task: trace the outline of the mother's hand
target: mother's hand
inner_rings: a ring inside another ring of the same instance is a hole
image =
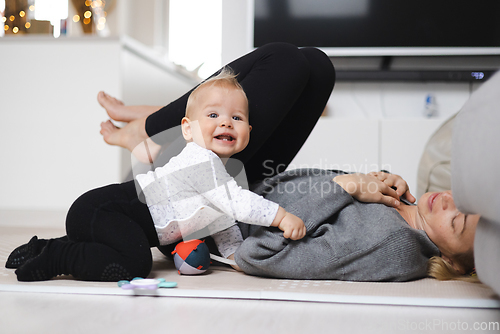
[[[416,199],[410,192],[407,183],[399,175],[382,172],[372,172],[368,174],[361,174],[357,173],[340,175],[336,176],[333,180],[337,183],[347,192],[353,197],[359,201],[363,202],[378,203],[384,204],[391,207],[398,207],[400,204],[399,198],[404,195],[407,200],[413,203]]]

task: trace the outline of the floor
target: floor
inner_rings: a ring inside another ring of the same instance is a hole
[[[500,308],[485,308],[429,307],[393,305],[369,305],[350,303],[293,301],[234,298],[205,298],[187,297],[161,297],[72,293],[13,292],[0,290],[0,333],[158,333],[180,331],[184,333],[248,333],[270,332],[279,333],[343,332],[352,333],[417,333],[421,332],[454,333],[458,331],[500,333]],[[10,249],[18,238],[29,238],[33,232],[63,232],[62,227],[53,224],[63,218],[59,213],[0,212],[1,239]],[[223,270],[216,270],[202,279],[209,280],[229,274]],[[13,279],[13,272],[4,270],[0,275],[2,279]],[[350,290],[363,289],[363,285],[348,284]],[[14,227],[21,227],[19,236],[12,232]],[[0,258],[4,261],[7,251],[0,251]],[[282,286],[284,281],[270,281]],[[188,282],[180,278],[179,283]]]

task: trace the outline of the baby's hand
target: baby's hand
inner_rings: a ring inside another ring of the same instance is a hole
[[[294,240],[298,240],[304,237],[306,233],[306,228],[303,221],[298,217],[288,212],[287,211],[285,215],[277,227],[284,232],[283,234],[284,238],[288,238]]]

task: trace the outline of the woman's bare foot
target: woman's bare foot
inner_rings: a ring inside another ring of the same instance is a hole
[[[109,95],[102,91],[98,93],[97,99],[99,103],[106,111],[111,119],[118,121],[129,122],[131,116],[128,112],[123,102]]]
[[[111,119],[118,121],[125,122],[130,122],[134,120],[148,116],[161,108],[157,106],[127,106],[121,101],[109,95],[102,91],[98,93],[97,99],[99,103],[106,111]]]
[[[122,139],[123,129],[117,127],[109,120],[101,123],[101,130],[100,132],[103,137],[104,141],[110,145],[120,146],[123,147],[122,144],[123,140]]]
[[[131,121],[122,128],[116,127],[110,120],[101,123],[101,133],[105,142],[111,145],[119,146],[127,149],[134,154],[134,155],[140,162],[147,163],[152,163],[160,151],[161,146],[155,143],[150,139],[145,130],[145,124],[146,118],[142,118]]]

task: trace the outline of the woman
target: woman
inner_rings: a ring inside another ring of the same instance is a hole
[[[471,271],[474,267],[472,250],[475,231],[479,216],[464,215],[457,210],[450,192],[424,194],[416,206],[396,202],[390,187],[395,187],[399,195],[405,193],[404,198],[414,201],[413,196],[408,192],[407,184],[399,176],[382,172],[367,174],[344,174],[340,172],[308,169],[285,172],[263,181],[252,190],[279,205],[303,220],[308,232],[301,243],[280,238],[274,229],[255,228],[244,224],[240,224],[245,241],[235,254],[236,262],[245,273],[263,276],[303,279],[332,279],[358,281],[406,281],[426,277],[428,269],[428,259],[433,258],[432,263],[438,263],[429,268],[434,277],[445,278],[457,277]],[[436,268],[443,267],[450,273],[444,277],[436,274]]]

